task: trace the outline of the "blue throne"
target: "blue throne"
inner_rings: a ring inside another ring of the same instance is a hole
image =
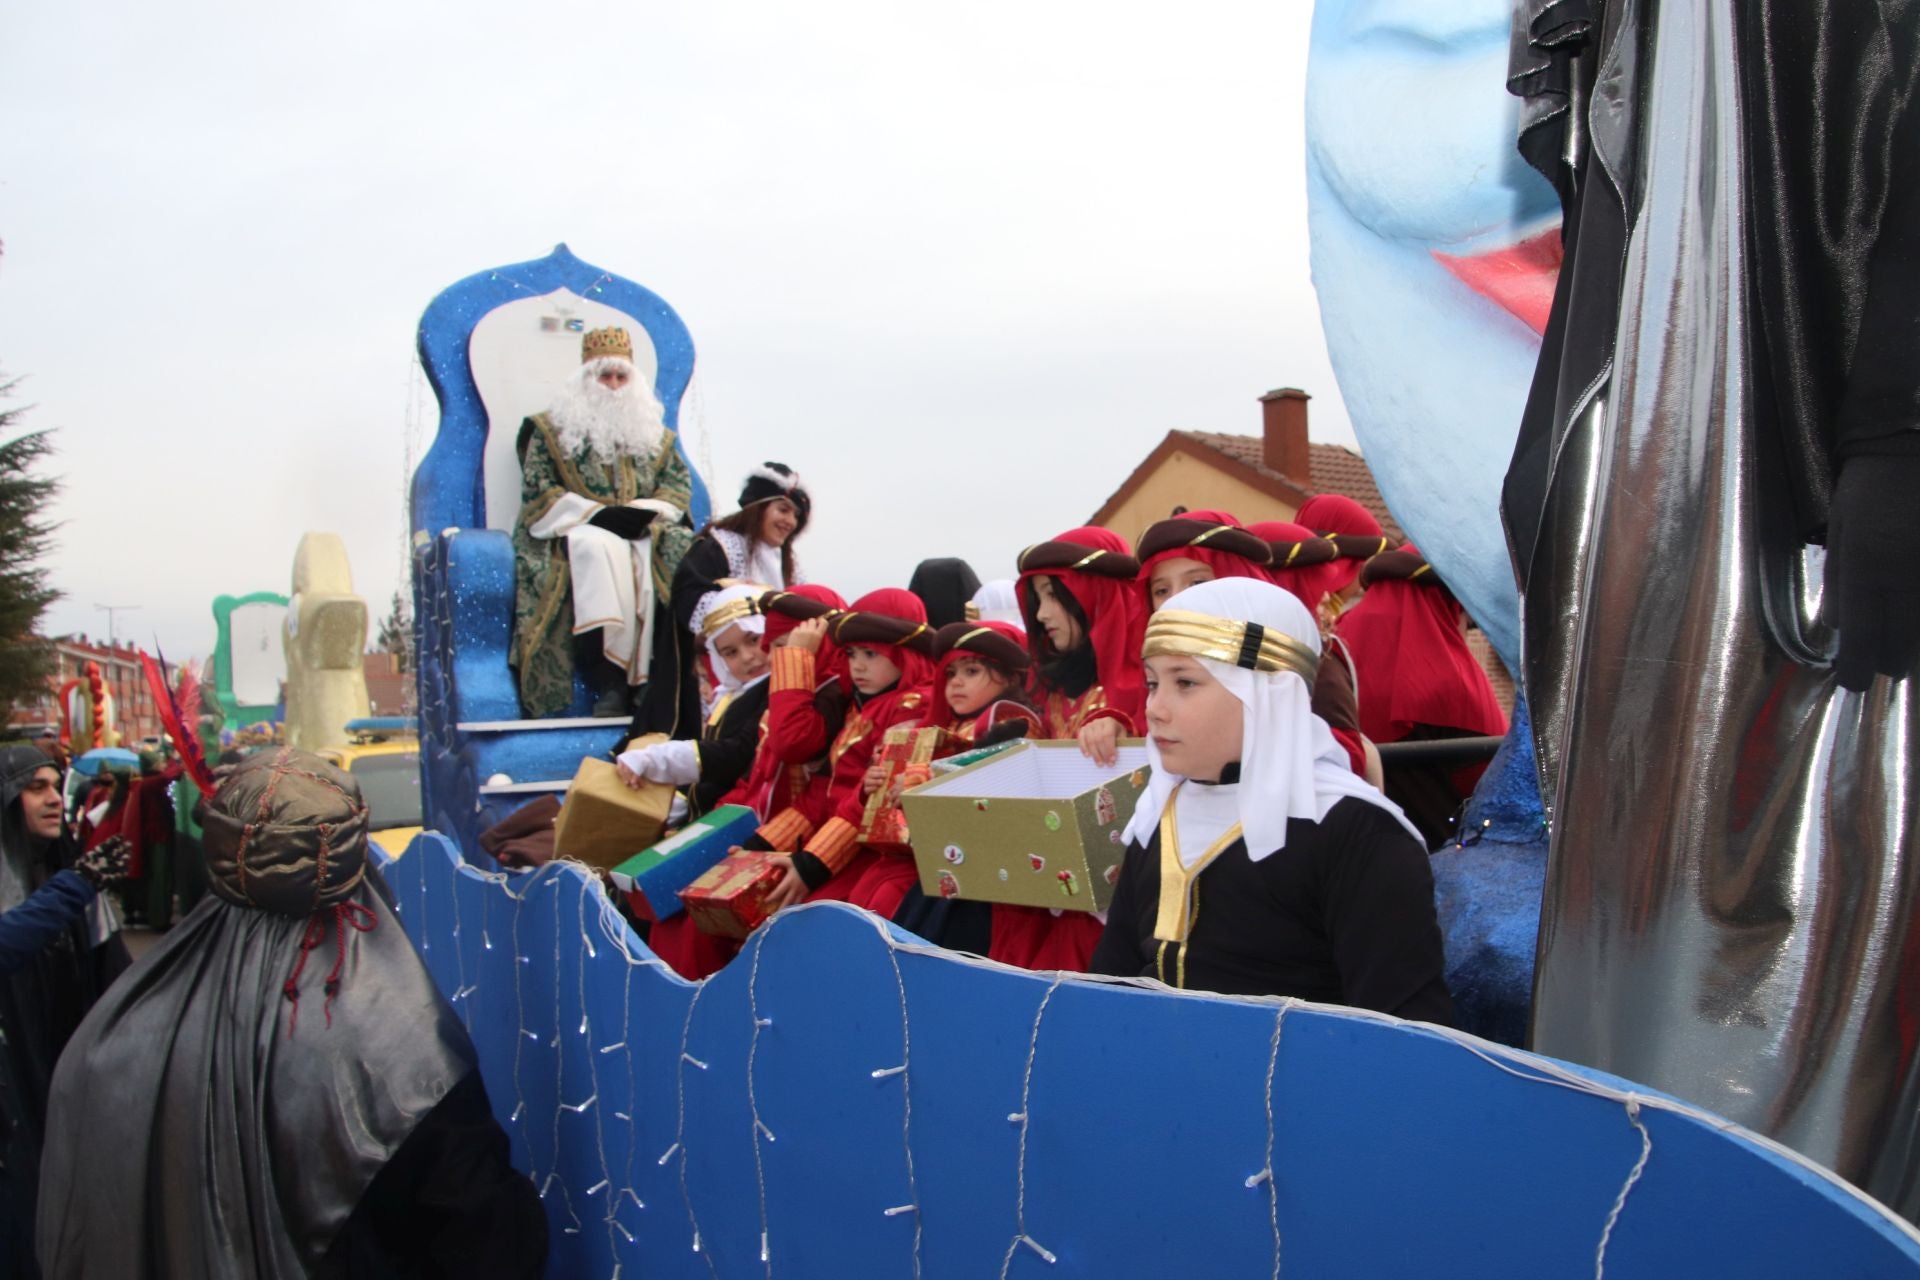
[[[654,386],[670,428],[678,429],[681,400],[693,374],[694,348],[686,326],[666,302],[645,288],[577,259],[563,243],[545,258],[477,272],[444,290],[426,308],[418,328],[418,353],[441,410],[437,433],[412,478],[410,500],[417,681],[424,822],[453,838],[468,858],[487,865],[477,834],[536,794],[562,791],[583,757],[606,754],[621,738],[627,719],[592,719],[588,689],[576,676],[573,704],[557,719],[524,720],[508,656],[513,626],[514,566],[509,532],[517,509],[519,472],[511,441],[523,416],[544,407],[559,378],[538,376],[577,362],[580,332],[609,323],[623,324],[635,338],[635,360],[643,375],[654,364]],[[709,516],[705,483],[688,461],[693,477],[692,519],[698,528]]]

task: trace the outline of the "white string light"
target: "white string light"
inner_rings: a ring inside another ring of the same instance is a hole
[[[1281,1272],[1281,1252],[1282,1244],[1278,1213],[1278,1181],[1274,1173],[1275,1120],[1273,1094],[1281,1037],[1286,1014],[1297,1002],[1289,998],[1282,1000],[1277,1009],[1270,1045],[1263,1096],[1266,1124],[1266,1136],[1263,1168],[1247,1178],[1245,1184],[1249,1189],[1265,1184],[1269,1198],[1270,1220],[1274,1243],[1273,1280],[1279,1280]]]
[[[607,1099],[596,1063],[628,1047],[633,969],[644,967],[670,973],[670,967],[642,949],[605,894],[598,894],[600,932],[623,961],[621,1038],[606,1045],[594,1045],[587,1003],[586,962],[599,959],[586,913],[587,880],[556,865],[518,878],[461,864],[454,867],[452,937],[462,932],[458,879],[462,874],[499,887],[513,908],[510,930],[515,993],[514,1108],[508,1122],[517,1125],[543,1196],[557,1184],[575,1235],[581,1226],[562,1167],[563,1150],[559,1112],[587,1115],[594,1126],[599,1171],[583,1195],[606,1198],[603,1218],[616,1277],[626,1261],[638,1261],[638,1239],[618,1217],[630,1199],[637,1213],[647,1208],[633,1187],[632,1171],[640,1139],[634,1109],[638,1087],[629,1052],[626,1110],[611,1115],[630,1130],[624,1176],[616,1180],[607,1154],[601,1103]],[[1625,1092],[1552,1063],[1495,1046],[1450,1029],[1420,1025],[1413,1029],[1439,1037],[1520,1081],[1562,1089],[1621,1106],[1642,1147],[1613,1199],[1596,1243],[1595,1278],[1604,1280],[1606,1257],[1613,1235],[1650,1161],[1653,1143],[1643,1112],[1665,1111],[1720,1132],[1733,1133],[1849,1195],[1854,1194],[1833,1174],[1781,1145],[1687,1104]],[[531,1146],[521,1072],[525,1044],[543,1037],[527,1027],[522,967],[534,961],[522,952],[519,924],[528,897],[543,883],[555,892],[554,1000],[555,1110],[550,1161],[541,1162]],[[899,954],[918,955],[1033,978],[1028,971],[894,937],[884,922],[859,912],[887,950],[901,1005],[902,1061],[867,1071],[874,1082],[902,1078],[902,1146],[907,1166],[908,1202],[881,1210],[885,1217],[914,1216],[913,1274],[920,1275],[922,1223],[911,1138],[911,1019]],[[1267,999],[1185,992],[1182,997],[1238,1005],[1271,1004],[1275,1011],[1265,1082],[1265,1165],[1244,1180],[1248,1189],[1265,1186],[1274,1241],[1274,1276],[1280,1275],[1281,1238],[1274,1156],[1277,1132],[1273,1095],[1285,1018],[1296,1007],[1400,1027],[1408,1025],[1387,1015],[1290,999]],[[1008,1120],[1021,1126],[1016,1172],[1016,1230],[1001,1264],[1004,1278],[1022,1247],[1052,1264],[1057,1256],[1029,1233],[1025,1214],[1026,1158],[1039,1034],[1052,998],[1069,975],[1055,974],[1033,1015],[1019,1108]],[[663,1167],[679,1155],[678,1179],[693,1246],[716,1278],[716,1265],[702,1236],[687,1177],[686,1070],[710,1068],[691,1052],[691,1026],[707,984],[696,983],[687,1005],[676,1062],[676,1115],[673,1142],[655,1161]],[[758,940],[748,984],[753,1038],[748,1047],[748,1089],[760,1191],[763,1265],[771,1273],[764,1167],[758,1143],[775,1138],[759,1111],[754,1076],[759,1034],[774,1024],[760,1015],[756,974],[770,925]],[[568,941],[560,928],[559,882],[569,874],[579,881],[575,912],[581,950],[574,954],[583,1018],[578,1035],[562,1035],[561,972]],[[590,1077],[584,1101],[568,1103],[563,1098],[566,1041],[577,1040]],[[1160,992],[1171,990],[1150,980],[1071,974],[1072,980]],[[462,960],[454,997],[470,1012],[479,982],[467,983]],[[420,906],[411,915],[423,932],[428,915],[424,866]],[[1920,1232],[1889,1218],[1916,1243]],[[781,918],[828,904],[791,907]],[[482,949],[495,950],[483,926]]]
[[[902,1132],[909,1200],[906,1205],[890,1207],[883,1211],[885,1217],[895,1217],[909,1212],[913,1215],[912,1274],[915,1280],[920,1280],[923,1219],[920,1209],[911,1138],[911,1054],[910,1017],[904,980],[891,934],[884,936],[888,944],[886,951],[896,982],[900,1003],[902,1040],[901,1062],[898,1066],[876,1069],[870,1073],[873,1079],[880,1080],[897,1076],[901,1077],[903,1115]]]
[[[771,1019],[762,1019],[758,1012],[757,983],[761,960],[778,918],[777,914],[758,928],[748,983],[749,1012],[752,1022],[746,1065],[746,1091],[753,1124],[751,1133],[760,1217],[760,1258],[765,1274],[770,1277],[772,1272],[768,1227],[765,1170],[761,1146],[762,1137],[771,1144],[776,1139],[759,1112],[754,1076],[754,1069],[761,1032],[771,1025]]]
[[[1032,1077],[1040,1029],[1047,1007],[1067,975],[1056,972],[1034,1015],[1023,1077],[1020,1110],[1009,1116],[1009,1121],[1018,1124],[1020,1131],[1016,1172],[1017,1191],[1016,1208],[1016,1232],[1008,1247],[1000,1272],[1001,1280],[1005,1280],[1018,1250],[1023,1244],[1050,1265],[1057,1261],[1056,1255],[1038,1242],[1028,1233],[1025,1216],[1027,1138],[1030,1127],[1030,1109]]]
[[[1607,1215],[1596,1254],[1595,1280],[1604,1280],[1606,1255],[1612,1234],[1631,1192],[1643,1174],[1652,1152],[1652,1142],[1650,1133],[1640,1118],[1639,1098],[1629,1094],[1626,1104],[1627,1118],[1642,1140],[1642,1150]]]

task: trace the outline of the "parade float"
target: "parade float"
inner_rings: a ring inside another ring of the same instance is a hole
[[[411,513],[425,832],[387,873],[401,917],[475,1041],[496,1113],[544,1199],[553,1231],[551,1274],[572,1276],[1505,1275],[1920,1275],[1920,1233],[1814,1159],[1679,1096],[1514,1047],[1526,1037],[1549,841],[1526,707],[1470,806],[1459,846],[1434,861],[1453,986],[1465,1021],[1498,1039],[1298,1001],[1175,992],[1153,983],[1021,971],[933,948],[878,918],[834,903],[788,909],[755,930],[734,962],[704,983],[684,982],[645,948],[581,866],[506,873],[479,848],[477,833],[533,795],[563,791],[581,761],[615,747],[627,721],[591,718],[584,685],[562,717],[522,720],[508,655],[513,613],[513,434],[583,327],[625,326],[673,426],[694,365],[691,335],[664,300],[559,248],[546,258],[477,272],[436,297],[420,322],[419,353],[442,409],[438,435],[413,479]],[[1317,9],[1308,101],[1314,263],[1330,348],[1362,441],[1394,511],[1513,665],[1522,631],[1489,459],[1510,453],[1558,267],[1554,192],[1512,155],[1516,108],[1504,92],[1510,14],[1502,4],[1368,5],[1325,2]]]
[[[584,717],[585,689],[564,717],[521,720],[507,656],[513,579],[489,437],[539,401],[489,402],[470,370],[473,334],[503,307],[536,338],[554,303],[615,297],[620,320],[650,338],[657,387],[671,414],[692,368],[692,341],[666,303],[559,248],[548,258],[482,272],[448,289],[422,318],[420,351],[444,410],[440,432],[413,481],[423,797],[428,829],[386,873],[405,925],[474,1038],[496,1112],[544,1198],[553,1228],[553,1275],[809,1276],[1561,1274],[1899,1275],[1920,1272],[1920,1236],[1819,1166],[1675,1098],[1461,1033],[1289,1000],[1226,998],[1073,975],[1030,973],[935,949],[873,916],[827,903],[784,912],[754,932],[737,960],[702,984],[683,981],[646,950],[583,867],[561,862],[531,873],[502,872],[478,846],[477,831],[534,793],[564,789],[582,758],[607,753],[627,723]],[[1509,820],[1539,823],[1523,797]]]

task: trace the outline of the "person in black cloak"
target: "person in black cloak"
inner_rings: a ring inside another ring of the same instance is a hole
[[[739,511],[712,522],[700,533],[676,568],[669,595],[670,624],[656,629],[649,676],[637,706],[632,733],[663,733],[674,739],[699,738],[703,724],[698,668],[705,646],[696,634],[695,619],[705,598],[730,585],[754,583],[771,590],[787,589],[803,581],[792,545],[809,524],[812,501],[797,472],[779,462],[767,462],[751,471],[739,495]]]
[[[22,744],[0,747],[0,948],[7,956],[0,968],[0,1235],[0,1275],[32,1278],[35,1201],[48,1093],[61,1050],[101,992],[129,963],[110,913],[96,900],[96,888],[113,877],[106,872],[124,846],[105,841],[85,865],[96,870],[89,883],[76,883],[77,848],[62,824],[59,768],[40,748]]]
[[[548,1226],[534,1187],[509,1164],[509,1140],[492,1116],[469,1038],[392,913],[384,883],[367,859],[367,810],[351,777],[311,754],[283,748],[251,757],[222,782],[202,818],[213,891],[85,1019],[60,1062],[51,1095],[36,1237],[44,1274],[64,1280],[160,1280],[165,1277],[291,1280],[295,1277],[537,1277],[544,1271]]]
[[[967,620],[966,608],[982,585],[977,574],[963,558],[930,558],[916,566],[907,589],[922,600],[927,612],[929,625],[936,630],[951,623]]]

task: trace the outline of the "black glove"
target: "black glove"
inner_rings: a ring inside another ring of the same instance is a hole
[[[817,890],[827,883],[834,873],[816,856],[804,849],[791,854],[793,865],[809,892]]]
[[[90,883],[96,891],[118,884],[127,879],[130,848],[124,837],[115,836],[105,840],[81,856],[74,865],[74,870]]]
[[[621,506],[609,506],[599,509],[589,520],[590,524],[608,531],[623,539],[636,540],[646,536],[656,513],[650,510]]]
[[[1866,690],[1877,673],[1904,679],[1920,668],[1920,581],[1911,558],[1920,542],[1920,432],[1908,432],[1870,443],[1885,452],[1855,452],[1842,461],[1830,508],[1823,601],[1823,615],[1839,634],[1835,670],[1840,686],[1857,692]]]

